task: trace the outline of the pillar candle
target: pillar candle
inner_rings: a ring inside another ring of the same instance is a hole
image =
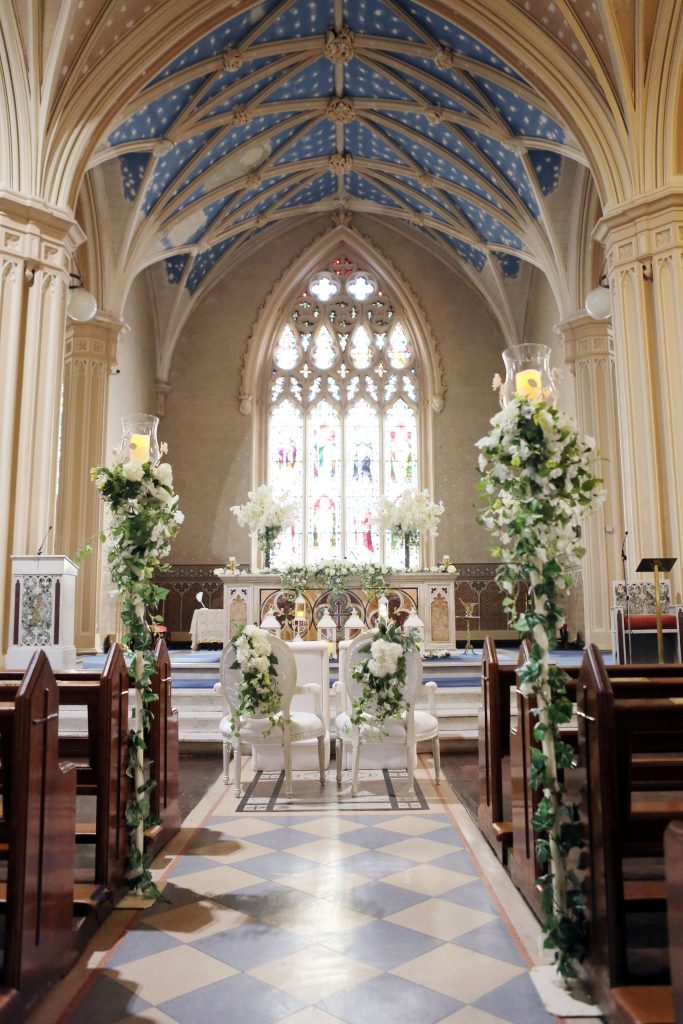
[[[149,461],[150,453],[150,439],[149,435],[143,434],[132,434],[129,443],[130,461],[142,464]]]
[[[532,369],[517,372],[515,379],[515,388],[516,392],[524,397],[536,400],[542,399],[542,386],[541,375],[539,371]]]

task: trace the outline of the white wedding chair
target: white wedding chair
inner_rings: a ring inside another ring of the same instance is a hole
[[[436,784],[440,782],[440,760],[439,729],[436,708],[437,683],[433,682],[422,684],[423,668],[419,652],[411,651],[406,654],[406,674],[405,697],[411,708],[399,718],[387,720],[382,725],[369,715],[361,726],[351,723],[352,703],[362,694],[362,685],[352,677],[352,667],[369,656],[362,649],[372,640],[372,632],[365,632],[350,641],[340,661],[340,678],[336,688],[341,700],[342,707],[336,718],[336,785],[341,788],[344,759],[344,742],[350,738],[352,746],[352,795],[356,795],[358,788],[358,777],[362,743],[371,742],[375,752],[383,746],[402,749],[401,758],[405,758],[410,796],[414,798],[414,770],[417,760],[417,743],[431,740]],[[415,705],[424,690],[428,699],[429,711],[415,710]],[[382,755],[374,754],[373,766],[378,767]],[[393,756],[390,763],[382,767],[395,767]]]
[[[234,647],[231,643],[223,651],[220,663],[220,682],[214,685],[214,691],[223,695],[226,712],[218,726],[223,739],[223,782],[228,786],[230,754],[234,750],[234,796],[241,797],[241,760],[243,744],[281,745],[283,749],[285,772],[285,795],[292,796],[292,743],[317,738],[321,787],[325,785],[325,739],[326,731],[322,709],[320,684],[313,683],[297,686],[297,669],[295,659],[287,644],[278,638],[270,636],[273,653],[278,659],[276,682],[281,694],[281,711],[278,716],[280,724],[273,725],[269,719],[252,716],[243,718],[233,731],[231,718],[239,704],[240,670],[231,668],[236,659]],[[313,695],[315,712],[291,711],[292,699],[296,693]]]

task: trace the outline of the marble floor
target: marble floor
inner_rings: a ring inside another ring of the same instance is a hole
[[[164,899],[145,911],[114,911],[77,965],[32,1016],[31,1024],[119,1024],[136,1021],[176,1024],[211,1022],[262,1024],[373,1024],[389,1020],[394,1024],[541,1024],[552,1020],[542,1007],[527,972],[539,959],[539,927],[445,780],[437,789],[430,780],[431,764],[426,758],[417,775],[424,799],[418,805],[404,803],[399,789],[405,780],[394,780],[395,797],[386,801],[386,810],[368,811],[351,802],[346,776],[340,801],[330,772],[326,803],[317,808],[300,796],[312,783],[295,775],[295,799],[273,801],[271,810],[237,810],[238,802],[219,778],[188,816],[182,829],[153,866]],[[242,773],[249,786],[249,762]]]

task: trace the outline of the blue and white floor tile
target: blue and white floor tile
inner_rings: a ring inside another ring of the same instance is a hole
[[[338,810],[321,815],[296,813],[235,813],[238,802],[218,780],[155,867],[166,900],[143,912],[116,911],[98,935],[74,973],[34,1017],[35,1024],[126,1024],[133,1021],[185,1024],[219,1021],[223,1024],[379,1024],[389,1019],[395,1024],[545,1024],[552,1020],[543,1009],[528,974],[538,943],[538,926],[444,781],[437,791],[422,768],[417,775],[430,809],[373,813]]]

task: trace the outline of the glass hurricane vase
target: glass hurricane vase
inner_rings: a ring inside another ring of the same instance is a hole
[[[506,377],[500,394],[501,404],[505,408],[517,395],[535,401],[547,401],[553,403],[557,400],[557,392],[550,365],[551,350],[549,346],[525,343],[507,349],[502,353],[506,369]]]
[[[271,569],[273,549],[276,543],[278,537],[281,531],[279,527],[268,527],[257,534],[258,543],[263,553],[264,559],[264,569]]]
[[[411,547],[417,546],[418,537],[418,533],[408,532],[403,532],[404,552],[404,564],[405,570],[407,573],[410,569]]]

